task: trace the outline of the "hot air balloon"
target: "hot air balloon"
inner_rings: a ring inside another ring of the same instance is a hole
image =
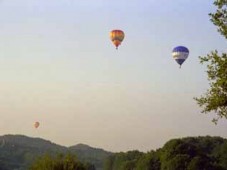
[[[35,128],[38,128],[40,124],[39,122],[35,122],[34,125]]]
[[[172,52],[172,55],[175,60],[180,66],[181,69],[181,66],[188,57],[189,53],[189,51],[186,47],[182,46],[178,46],[174,48]]]
[[[118,47],[121,43],[123,40],[125,35],[123,31],[121,30],[112,30],[110,33],[110,38],[114,45],[115,45],[116,49],[118,49]]]

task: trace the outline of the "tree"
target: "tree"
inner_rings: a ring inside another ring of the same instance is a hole
[[[31,166],[30,170],[88,170],[88,168],[76,159],[76,157],[70,154],[66,154],[68,155],[63,156],[65,155],[52,156],[46,155],[40,158]]]
[[[156,151],[151,151],[147,153],[142,156],[137,163],[135,170],[160,170],[161,166],[160,157],[159,159],[158,151],[154,152]]]
[[[214,117],[213,122],[216,123],[221,118],[226,118],[227,120],[227,54],[225,53],[219,54],[217,50],[213,51],[209,54],[207,56],[199,57],[201,64],[207,63],[207,71],[208,79],[210,83],[210,87],[205,94],[198,98],[194,98],[197,102],[200,107],[202,107],[202,113],[205,113],[214,112],[218,115]],[[214,13],[209,14],[214,25],[218,26],[218,32],[220,32],[227,40],[227,0],[215,0],[214,4],[217,8],[216,12]]]
[[[112,170],[113,168],[114,163],[115,159],[116,156],[114,155],[110,155],[112,156],[107,157],[104,163],[104,170]]]
[[[201,156],[197,156],[192,159],[187,168],[187,170],[224,170],[219,166],[214,164],[210,158],[209,158],[205,155]]]
[[[125,153],[121,152],[120,153],[116,153],[107,158],[105,161],[104,169],[107,170],[128,170],[135,169],[135,167],[138,161],[138,160],[145,154],[136,150],[132,151],[129,151]]]

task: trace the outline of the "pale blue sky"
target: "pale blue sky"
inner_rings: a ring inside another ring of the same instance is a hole
[[[135,149],[145,151],[158,148],[171,138],[204,135],[212,135],[226,137],[227,121],[222,119],[217,126],[211,123],[212,115],[200,114],[200,109],[192,98],[203,94],[209,86],[206,78],[205,67],[199,64],[198,56],[206,54],[215,49],[226,53],[226,40],[216,31],[216,27],[209,21],[208,13],[215,10],[212,1],[192,0],[126,0],[1,0],[0,5],[0,110],[1,115],[0,124],[0,134],[22,134],[30,136],[41,137],[66,146],[83,143],[113,151],[125,151]],[[183,45],[188,47],[190,51],[189,57],[180,69],[171,56],[172,49],[179,45]],[[124,30],[126,37],[117,52],[109,39],[109,32],[115,28]],[[33,127],[34,121],[40,121],[40,127],[37,131]]]

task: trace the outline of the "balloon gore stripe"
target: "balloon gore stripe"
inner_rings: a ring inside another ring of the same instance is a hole
[[[174,48],[172,52],[172,55],[176,62],[181,66],[188,57],[189,53],[189,51],[186,47],[182,46],[178,46]]]

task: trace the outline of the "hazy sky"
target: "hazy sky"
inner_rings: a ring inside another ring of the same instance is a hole
[[[79,143],[83,143],[113,151],[125,151],[135,149],[146,151],[160,147],[171,138],[206,135],[227,137],[227,120],[221,120],[217,126],[211,123],[212,115],[200,114],[201,110],[192,98],[203,94],[209,86],[205,71],[205,66],[200,65],[198,56],[206,54],[215,49],[226,53],[226,40],[217,32],[217,28],[209,21],[208,13],[215,10],[211,0],[145,0],[1,0],[0,6],[0,135],[9,134],[20,134],[48,139],[58,144],[69,146]],[[180,70],[178,65],[171,56],[172,49],[180,44],[188,47],[190,51],[189,57]],[[109,32],[115,28],[124,30],[126,37],[117,52],[109,39]],[[39,130],[33,127],[35,120],[41,123]]]

